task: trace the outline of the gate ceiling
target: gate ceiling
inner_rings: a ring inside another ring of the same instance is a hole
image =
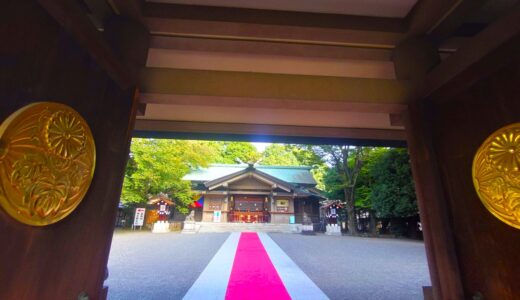
[[[456,51],[495,18],[513,5],[515,1],[466,1],[406,0],[388,1],[376,0],[320,1],[320,6],[314,1],[270,1],[154,0],[144,2],[139,19],[153,33],[147,63],[140,77],[140,97],[141,113],[136,124],[136,136],[182,136],[188,133],[197,133],[210,138],[212,134],[262,136],[269,141],[274,136],[341,138],[365,141],[385,141],[399,144],[405,140],[401,115],[414,90],[414,84],[396,75],[393,59],[393,49],[401,42],[411,37],[427,35],[434,44],[441,58],[445,59]],[[112,1],[112,10],[124,12],[130,5],[125,1]],[[93,20],[100,19],[106,10],[92,9]]]

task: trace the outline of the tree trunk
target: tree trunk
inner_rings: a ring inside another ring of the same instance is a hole
[[[376,231],[376,223],[375,212],[374,210],[370,210],[369,212],[370,220],[370,230],[371,236],[376,236],[377,232]]]
[[[389,220],[388,218],[385,218],[381,220],[382,224],[381,231],[380,229],[380,234],[388,234],[388,230]]]
[[[353,188],[345,188],[344,190],[348,221],[348,232],[352,235],[357,235],[357,222],[355,212],[355,207],[353,193]]]

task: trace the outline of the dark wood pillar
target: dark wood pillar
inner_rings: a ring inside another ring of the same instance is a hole
[[[106,64],[98,63],[108,57],[92,57],[97,50],[91,51],[86,47],[90,38],[77,40],[77,31],[66,30],[68,26],[80,19],[71,18],[65,27],[41,4],[35,1],[18,0],[3,3],[0,30],[0,116],[0,122],[22,106],[39,101],[51,101],[67,104],[80,113],[90,126],[96,143],[97,155],[96,169],[92,183],[85,197],[76,210],[63,220],[49,226],[33,227],[17,222],[0,209],[0,235],[2,242],[0,249],[0,299],[75,299],[80,295],[86,295],[91,299],[104,299],[107,291],[103,287],[106,271],[106,267],[124,172],[129,150],[129,145],[137,105],[134,101],[135,85],[126,87],[116,80],[115,72],[107,72]],[[148,45],[127,45],[135,48],[147,49]],[[61,1],[55,1],[55,9],[60,6]],[[121,65],[129,65],[124,60]]]
[[[414,178],[425,245],[432,285],[432,289],[425,289],[425,298],[430,297],[437,300],[452,299],[462,299],[463,295],[456,253],[453,242],[453,236],[451,230],[451,224],[447,216],[448,212],[443,194],[443,187],[438,172],[438,166],[432,147],[429,112],[431,108],[420,99],[411,99],[409,107],[403,118],[406,127],[408,147],[412,163],[412,170]],[[419,90],[427,73],[440,62],[435,46],[425,38],[414,38],[404,42],[395,49],[394,60],[397,78],[412,81]]]
[[[453,241],[452,226],[448,216],[448,211],[443,193],[443,187],[439,175],[437,160],[432,148],[431,133],[429,125],[431,121],[427,114],[428,109],[418,103],[412,103],[404,119],[407,133],[407,139],[416,191],[428,263],[432,285],[432,289],[425,289],[425,293],[432,292],[435,300],[448,299],[463,299],[463,294],[456,254]]]

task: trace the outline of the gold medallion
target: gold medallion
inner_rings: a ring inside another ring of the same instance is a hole
[[[478,150],[474,158],[472,170],[474,186],[479,197],[487,210],[503,222],[520,230],[520,123],[516,123],[499,129],[485,140]]]
[[[17,220],[28,225],[41,226],[52,224],[66,217],[77,207],[87,192],[93,177],[95,165],[95,146],[91,131],[85,120],[73,109],[63,104],[48,102],[40,102],[28,105],[20,109],[8,117],[0,126],[0,206],[11,216]]]

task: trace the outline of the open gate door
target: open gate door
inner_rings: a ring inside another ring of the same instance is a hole
[[[133,63],[144,63],[148,46],[145,38],[140,38],[139,32],[133,28],[132,40],[140,43],[120,50],[116,61],[111,54],[112,48],[98,39],[102,34],[94,29],[90,35],[77,36],[77,29],[89,21],[78,6],[78,1],[22,1],[5,2],[2,9],[0,32],[1,39],[0,56],[0,122],[19,109],[35,102],[47,101],[65,104],[80,114],[91,130],[97,154],[93,178],[84,198],[74,211],[60,221],[44,226],[32,226],[19,222],[0,208],[0,299],[75,299],[79,298],[101,299],[106,297],[106,289],[102,287],[106,276],[106,267],[123,178],[136,111],[134,100],[135,86],[132,72],[123,72],[126,58],[133,57]],[[125,42],[124,30],[129,27],[123,21],[115,20],[112,28],[103,34],[109,36],[113,34],[118,36],[120,45]],[[13,139],[0,143],[0,162],[14,150]],[[41,195],[46,191],[34,190]],[[37,174],[24,174],[28,176],[37,176]],[[11,196],[4,194],[4,200]]]

